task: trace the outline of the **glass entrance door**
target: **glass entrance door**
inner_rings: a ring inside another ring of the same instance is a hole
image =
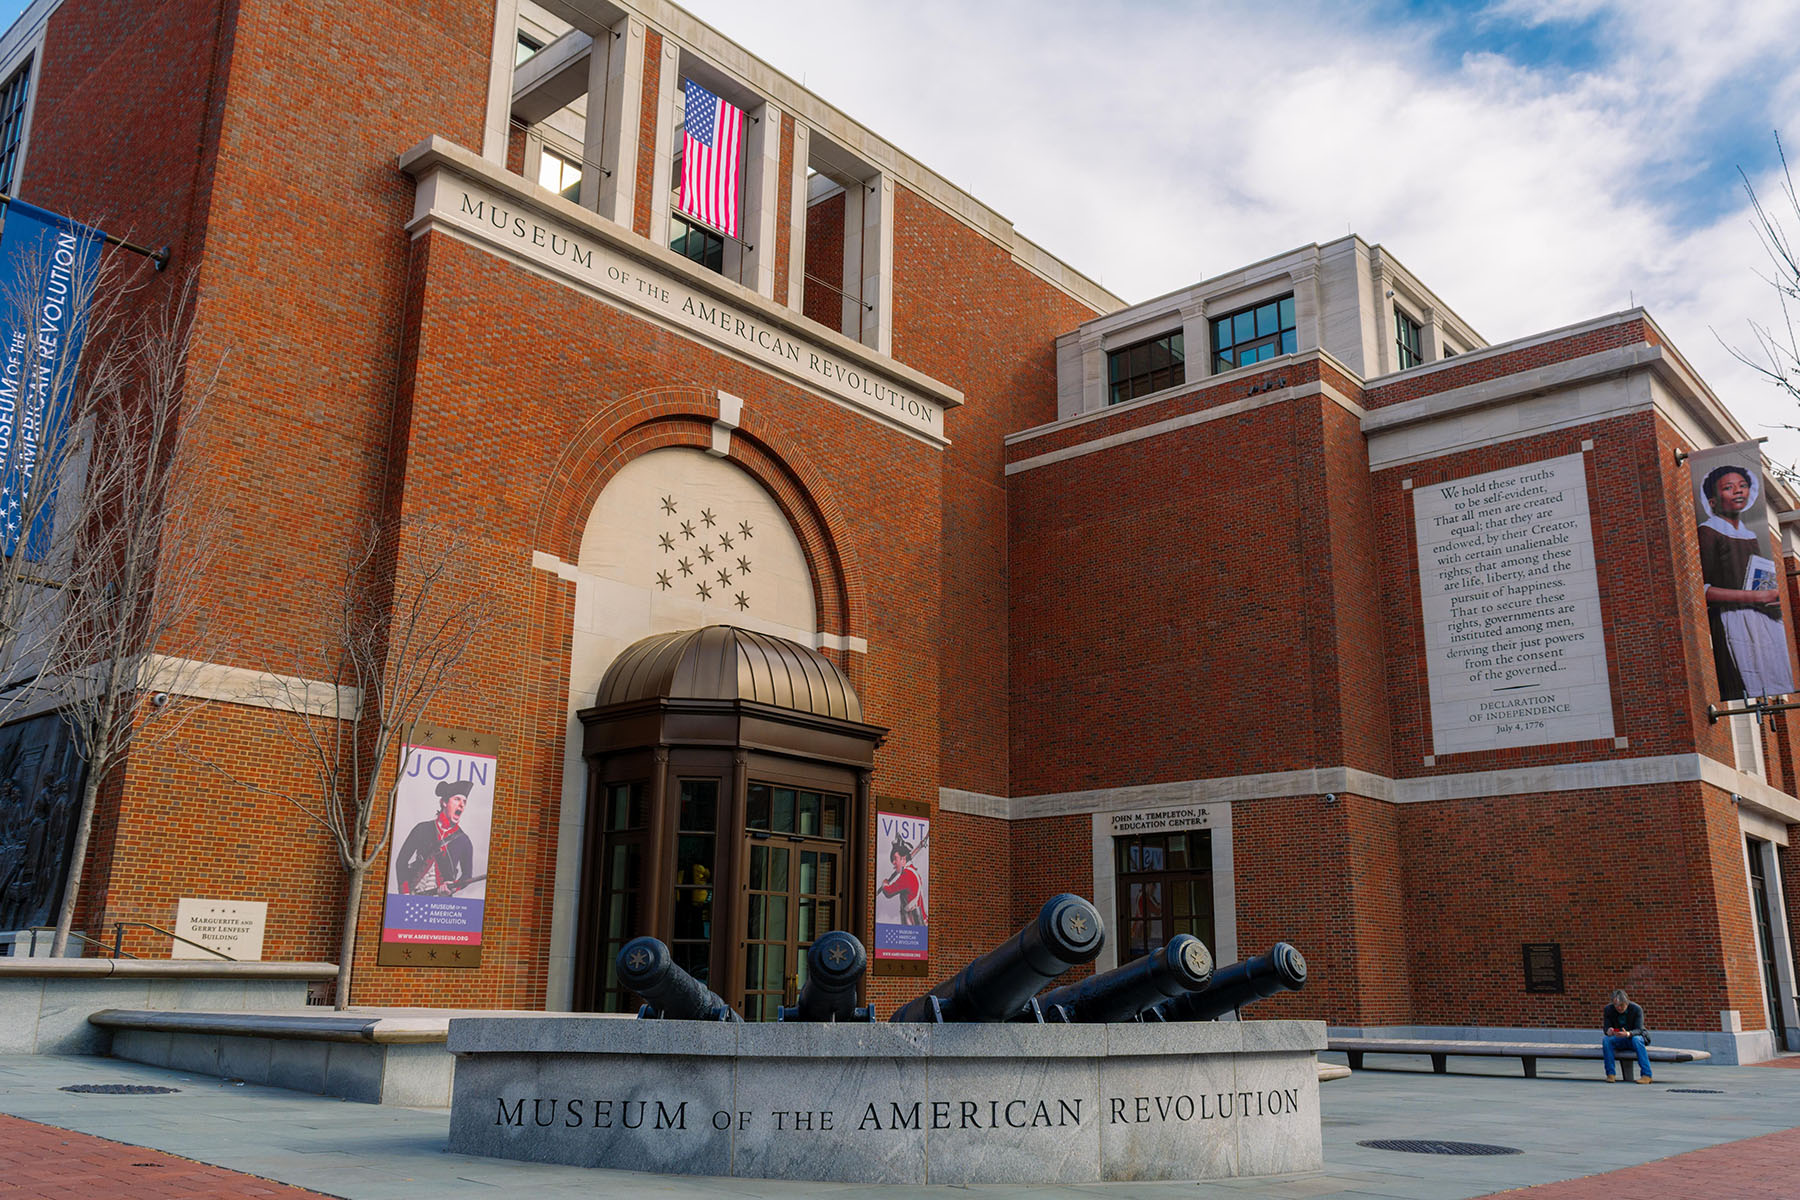
[[[741,1011],[747,1020],[774,1020],[779,1004],[792,1003],[806,980],[805,952],[817,936],[839,927],[845,913],[845,818],[849,803],[846,796],[751,783],[746,796],[746,835],[748,842],[744,942],[745,968]]]
[[[1746,838],[1754,918],[1757,928],[1759,950],[1765,987],[1765,1000],[1769,1016],[1769,1026],[1777,1050],[1784,1049],[1786,1044],[1784,1013],[1781,997],[1764,857],[1764,848],[1767,844],[1755,838]]]

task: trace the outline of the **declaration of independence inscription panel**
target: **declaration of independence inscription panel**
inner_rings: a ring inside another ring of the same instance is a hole
[[[1604,642],[1583,454],[1575,454],[1417,488],[1413,495],[1434,751],[1435,755],[1609,738],[1614,735],[1610,680]]]

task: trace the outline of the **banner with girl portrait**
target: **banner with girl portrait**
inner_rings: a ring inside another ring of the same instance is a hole
[[[1780,602],[1783,583],[1766,496],[1764,466],[1758,442],[1746,442],[1692,453],[1687,460],[1693,482],[1697,519],[1700,572],[1721,699],[1729,701],[1783,695],[1794,691],[1789,644]]]

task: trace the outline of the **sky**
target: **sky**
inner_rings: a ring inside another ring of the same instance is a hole
[[[1770,435],[1774,457],[1800,460],[1800,436],[1771,427],[1800,421],[1800,409],[1734,359],[1728,347],[1755,349],[1749,321],[1782,322],[1768,259],[1752,227],[1740,167],[1766,199],[1780,199],[1775,131],[1784,131],[1800,160],[1800,0],[1496,0],[1181,2],[1173,0],[758,0],[682,0],[682,6],[1013,221],[1017,231],[1133,303],[1290,249],[1355,232],[1393,254],[1492,344],[1643,305],[1753,436]]]
[[[1631,307],[1643,305],[1753,436],[1769,434],[1774,458],[1800,462],[1800,409],[1731,355],[1756,346],[1749,322],[1782,323],[1769,260],[1752,226],[1741,170],[1766,200],[1781,201],[1775,133],[1784,132],[1800,159],[1800,0],[1247,0],[681,0],[685,8],[1013,221],[1018,232],[1133,303],[1290,249],[1355,232],[1389,251],[1493,344]],[[0,27],[11,23],[23,0],[0,0]],[[1788,228],[1800,238],[1800,218],[1789,205]]]

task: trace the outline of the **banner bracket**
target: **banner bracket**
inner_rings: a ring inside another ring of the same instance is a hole
[[[113,245],[148,258],[156,271],[161,272],[167,265],[171,257],[171,250],[168,244],[157,250],[152,250],[111,234],[98,231],[107,245]],[[11,202],[15,197],[5,193],[0,193],[0,208]]]

